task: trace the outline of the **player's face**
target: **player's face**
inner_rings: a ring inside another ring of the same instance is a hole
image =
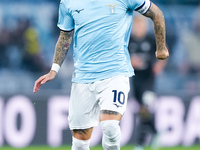
[[[138,37],[142,37],[146,35],[147,29],[147,22],[145,18],[141,17],[136,17],[138,18],[135,18],[133,22],[132,31],[134,35],[134,36]]]

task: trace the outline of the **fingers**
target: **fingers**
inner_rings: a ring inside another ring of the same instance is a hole
[[[160,60],[163,60],[169,57],[166,55],[164,56],[158,56],[156,57]]]
[[[45,74],[44,76],[41,76],[37,81],[36,79],[34,86],[33,91],[35,94],[38,90],[39,91],[40,88],[42,84],[46,83],[47,81]]]
[[[169,53],[167,49],[163,50],[165,51],[156,51],[156,57],[161,60],[163,60],[169,57]]]
[[[35,94],[38,90],[39,92],[39,90],[41,86],[42,85],[49,81],[53,80],[55,77],[57,73],[54,71],[50,71],[49,73],[43,76],[41,76],[37,81],[36,79],[34,86],[33,91]]]

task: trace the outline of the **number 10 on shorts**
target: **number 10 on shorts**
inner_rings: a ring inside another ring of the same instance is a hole
[[[120,91],[119,92],[116,90],[112,90],[112,91],[114,94],[113,102],[116,103],[118,102],[123,105],[125,102],[125,96],[124,92]]]

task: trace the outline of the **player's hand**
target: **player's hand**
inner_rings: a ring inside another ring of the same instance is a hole
[[[37,80],[35,82],[34,89],[33,87],[33,91],[35,94],[38,90],[39,92],[39,90],[41,86],[42,85],[49,81],[53,80],[56,76],[57,73],[56,72],[51,70],[48,74],[42,76]]]
[[[131,63],[133,68],[138,69],[143,69],[145,66],[144,60],[139,56],[136,54],[135,54],[131,56]]]
[[[163,60],[169,57],[169,53],[167,48],[165,46],[165,48],[161,50],[157,50],[156,53],[156,58],[162,60]]]

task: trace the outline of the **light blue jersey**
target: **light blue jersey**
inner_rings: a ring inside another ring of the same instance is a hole
[[[62,30],[69,31],[74,29],[74,42],[73,49],[74,65],[75,69],[72,80],[73,82],[82,83],[89,83],[119,75],[130,76],[134,75],[134,71],[131,64],[129,55],[127,47],[128,45],[132,22],[133,17],[132,16],[133,11],[135,10],[143,14],[147,12],[150,7],[150,0],[61,0],[59,11],[59,18],[58,27]]]

